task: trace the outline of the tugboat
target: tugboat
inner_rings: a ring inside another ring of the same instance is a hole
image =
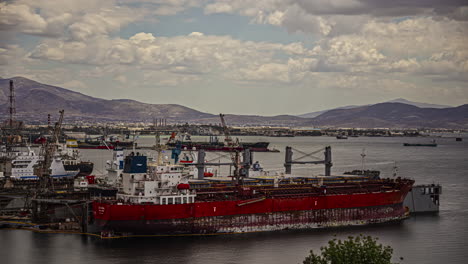
[[[411,213],[438,213],[440,204],[440,196],[442,193],[442,189],[441,185],[437,184],[425,184],[423,185],[417,185],[413,186],[409,193],[404,201],[404,206],[408,207]]]

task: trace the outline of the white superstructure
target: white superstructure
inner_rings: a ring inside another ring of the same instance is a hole
[[[184,166],[180,165],[163,165],[147,166],[147,161],[145,156],[128,156],[125,160],[124,170],[122,174],[122,186],[117,194],[117,198],[125,202],[130,203],[173,204],[180,204],[193,203],[196,196],[195,192],[189,189],[188,180],[190,176],[186,171]]]

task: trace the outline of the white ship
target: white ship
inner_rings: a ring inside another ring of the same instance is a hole
[[[7,152],[1,151],[0,156],[5,157],[10,157],[12,165],[11,174],[11,179],[35,179],[39,178],[34,174],[34,166],[38,164],[43,158],[42,156],[38,155],[32,150],[28,146],[27,151],[13,151]],[[54,155],[51,165],[51,175],[53,178],[72,177],[76,176],[80,170],[73,170],[69,171],[65,170],[63,162],[61,155]],[[0,172],[0,177],[4,177],[3,172]]]

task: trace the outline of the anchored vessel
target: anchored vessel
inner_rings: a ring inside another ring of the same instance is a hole
[[[222,151],[227,152],[235,150],[238,151],[242,151],[246,149],[250,149],[250,151],[261,152],[266,152],[273,151],[268,148],[269,146],[269,142],[238,142],[238,145],[234,147],[226,145],[225,142],[219,141],[218,136],[210,136],[209,142],[196,142],[191,140],[191,136],[186,133],[178,136],[176,140],[176,134],[174,132],[167,143],[168,147],[174,148],[178,147],[179,144],[182,149],[189,149],[187,150],[196,149],[196,150],[201,149],[208,151]]]
[[[433,147],[437,147],[437,144],[435,140],[431,140],[433,141],[429,143],[403,143],[404,146],[420,146]]]
[[[295,177],[285,174],[273,177],[261,176],[253,176],[236,181],[229,179],[223,181],[218,178],[202,179],[191,179],[183,165],[148,165],[145,156],[134,155],[126,157],[122,177],[122,186],[117,195],[117,200],[97,200],[93,202],[93,212],[95,224],[100,228],[102,234],[161,234],[159,235],[231,233],[282,230],[368,224],[402,220],[408,216],[408,210],[403,205],[403,201],[415,181],[407,179],[381,179],[373,175],[354,175]]]

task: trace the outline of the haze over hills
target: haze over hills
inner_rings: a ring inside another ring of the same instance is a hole
[[[48,113],[55,114],[61,109],[65,109],[65,118],[66,122],[81,120],[92,122],[102,122],[111,121],[150,122],[155,118],[165,118],[170,122],[185,122],[205,124],[214,124],[219,123],[219,115],[205,113],[177,104],[149,104],[127,99],[120,99],[108,100],[89,96],[59,87],[44,84],[21,77],[13,77],[15,87],[17,114],[18,118],[27,122],[45,122]],[[314,118],[307,118],[289,115],[268,116],[248,115],[226,115],[226,119],[229,125],[307,126],[348,127],[361,127],[365,128],[386,127],[415,128],[421,127],[436,128],[468,128],[468,105],[456,107],[439,108],[443,106],[417,103],[395,98],[396,102],[362,106],[348,106],[324,111]],[[0,111],[6,114],[8,109],[9,79],[0,79]],[[422,106],[432,106],[432,108],[422,108],[411,104],[418,104]]]
[[[338,107],[336,108],[324,110],[313,112],[308,113],[300,115],[298,115],[298,117],[307,118],[314,118],[320,115],[332,110],[345,109],[350,109],[358,107],[361,107],[357,105],[350,105],[348,106]]]

